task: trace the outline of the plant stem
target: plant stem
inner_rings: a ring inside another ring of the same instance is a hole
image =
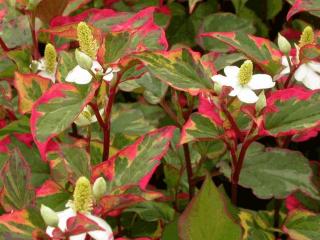
[[[104,122],[100,113],[98,107],[96,103],[92,103],[92,102],[88,104],[92,109],[94,113],[101,128],[103,129],[105,126]]]
[[[114,100],[116,95],[117,89],[117,87],[120,81],[120,79],[119,77],[113,86],[112,86],[110,90],[109,99],[105,109],[105,118],[103,132],[104,136],[103,149],[103,157],[102,161],[107,161],[109,158],[110,139],[111,119],[111,113]]]
[[[256,124],[254,123],[253,123],[251,128],[247,134],[245,139],[241,147],[241,149],[235,166],[232,172],[231,181],[231,196],[233,204],[237,205],[237,191],[241,170],[243,166],[244,161],[247,150],[253,141],[254,142],[257,138],[257,136],[252,137],[251,139],[249,138],[256,128]]]
[[[233,117],[226,107],[224,103],[222,103],[221,106],[221,108],[223,112],[227,118],[236,134],[240,140],[243,140],[243,136],[238,126]]]
[[[33,45],[33,57],[36,61],[37,60],[40,58],[40,54],[38,49],[38,45],[37,36],[35,28],[35,15],[33,11],[27,13],[29,13],[29,23],[32,35]]]
[[[193,198],[194,194],[193,174],[192,169],[192,165],[191,160],[189,147],[187,143],[185,144],[183,144],[184,155],[185,157],[186,167],[188,179],[189,187],[189,200],[191,200]]]

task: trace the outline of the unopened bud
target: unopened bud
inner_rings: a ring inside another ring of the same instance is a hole
[[[305,27],[300,37],[299,46],[300,47],[302,47],[308,44],[310,44],[314,43],[315,39],[314,34],[314,32],[311,26],[306,26],[308,27]]]
[[[59,220],[57,213],[50,208],[44,205],[41,205],[40,212],[43,219],[47,226],[57,227]]]
[[[93,194],[95,198],[96,199],[98,200],[99,199],[106,193],[107,189],[106,181],[105,181],[103,177],[100,177],[96,179],[93,185]]]
[[[283,54],[288,55],[291,49],[291,45],[289,41],[283,36],[279,33],[278,36],[278,46],[280,50]]]
[[[91,58],[92,57],[90,57],[81,51],[77,49],[75,51],[75,57],[77,62],[80,67],[84,69],[89,70],[92,68],[93,62]]]
[[[265,108],[267,103],[266,102],[266,97],[263,91],[259,94],[258,102],[257,100],[255,107],[256,109],[257,114],[258,112],[258,115],[261,111],[262,110]]]

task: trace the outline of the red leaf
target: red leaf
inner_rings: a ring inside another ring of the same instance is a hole
[[[292,16],[300,12],[307,11],[320,11],[320,5],[318,1],[310,0],[296,0],[293,5],[289,11],[287,15],[287,21],[289,21]]]

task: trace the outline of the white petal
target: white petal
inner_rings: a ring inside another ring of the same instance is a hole
[[[46,229],[46,232],[48,236],[53,237],[53,232],[55,228],[50,226],[49,225]]]
[[[96,240],[113,240],[113,233],[111,227],[102,219],[98,217],[94,216],[90,214],[86,214],[87,217],[97,223],[100,227],[104,229],[104,231],[92,231],[88,232],[89,235]]]
[[[312,90],[320,89],[320,77],[316,72],[310,71],[309,71],[307,75],[303,80],[304,81],[302,81],[304,85],[308,88]]]
[[[319,62],[311,61],[307,63],[307,66],[313,70],[314,71],[318,73],[320,73],[320,64]]]
[[[40,71],[38,74],[39,76],[50,79],[54,84],[55,82],[55,73],[49,73],[45,71]]]
[[[279,75],[281,76],[281,77],[290,73],[290,67],[287,67],[285,68],[281,71]]]
[[[91,119],[91,123],[93,123],[97,121],[96,115],[94,113]],[[100,115],[102,116],[104,112],[104,108],[103,108],[99,110]]]
[[[91,70],[95,73],[103,71],[103,69],[99,62],[97,61],[93,61],[93,64]]]
[[[82,68],[78,65],[70,71],[67,76],[65,80],[67,82],[74,82],[78,84],[88,84],[92,79],[92,77],[90,73],[86,70]]]
[[[246,87],[245,87],[241,89],[237,95],[240,101],[251,104],[252,103],[254,103],[258,101],[258,97],[250,88]]]
[[[303,65],[300,65],[298,69],[296,71],[294,75],[294,76],[297,81],[301,81],[307,76],[309,69],[306,64],[301,64]]]
[[[271,88],[275,86],[275,82],[273,82],[272,77],[266,74],[254,74],[251,79],[249,83],[247,84],[250,89],[255,90],[262,89],[266,89]]]
[[[229,96],[233,96],[231,97],[237,96],[240,91],[242,90],[242,86],[239,84],[238,84],[234,86],[233,89],[229,94]]]
[[[103,80],[107,81],[108,82],[112,80],[114,76],[113,72],[111,71],[112,72],[108,72],[105,76],[104,74]]]
[[[227,66],[224,68],[224,72],[227,77],[237,78],[239,73],[239,67],[235,66]]]
[[[222,86],[234,86],[236,80],[233,78],[229,78],[224,76],[220,74],[216,75],[215,75],[211,77],[212,80],[217,83],[221,85]]]
[[[45,59],[43,58],[41,58],[38,63],[38,70],[43,71],[45,70]]]
[[[286,56],[282,56],[281,60],[281,64],[286,67],[289,67],[289,63],[287,57]],[[289,57],[291,62],[292,62],[292,59],[291,61],[292,57]]]
[[[67,225],[66,227],[67,220],[71,217],[77,216],[76,215],[76,213],[72,210],[74,209],[69,208],[65,210],[60,212],[57,212],[59,220],[58,226],[62,232],[65,232]]]
[[[86,236],[86,233],[81,233],[83,234],[74,235],[69,237],[69,240],[85,240]]]

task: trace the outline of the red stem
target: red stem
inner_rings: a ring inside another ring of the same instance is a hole
[[[103,149],[103,161],[107,161],[109,158],[110,137],[111,121],[111,113],[114,100],[116,95],[117,89],[118,83],[119,85],[120,78],[118,78],[115,84],[111,87],[109,97],[108,104],[106,105],[105,112],[105,118],[103,132],[104,136]]]
[[[238,159],[237,159],[234,171],[232,171],[231,184],[231,190],[232,200],[233,204],[237,205],[237,189],[239,181],[240,174],[242,169],[245,157],[247,150],[253,141],[254,142],[257,138],[259,136],[255,136],[250,139],[247,139],[254,131],[256,129],[256,125],[254,122],[244,141],[241,148]]]
[[[183,144],[184,155],[185,157],[186,167],[188,180],[189,186],[189,200],[191,200],[192,199],[194,195],[193,178],[192,164],[191,161],[190,152],[188,144]]]
[[[98,107],[96,103],[91,103],[93,102],[89,103],[89,105],[92,109],[94,113],[101,128],[104,129],[105,125],[104,126],[104,122],[100,113]]]
[[[233,117],[228,110],[224,104],[222,102],[221,107],[221,108],[223,112],[226,116],[232,127],[238,137],[241,141],[243,140],[243,136],[238,126]]]

